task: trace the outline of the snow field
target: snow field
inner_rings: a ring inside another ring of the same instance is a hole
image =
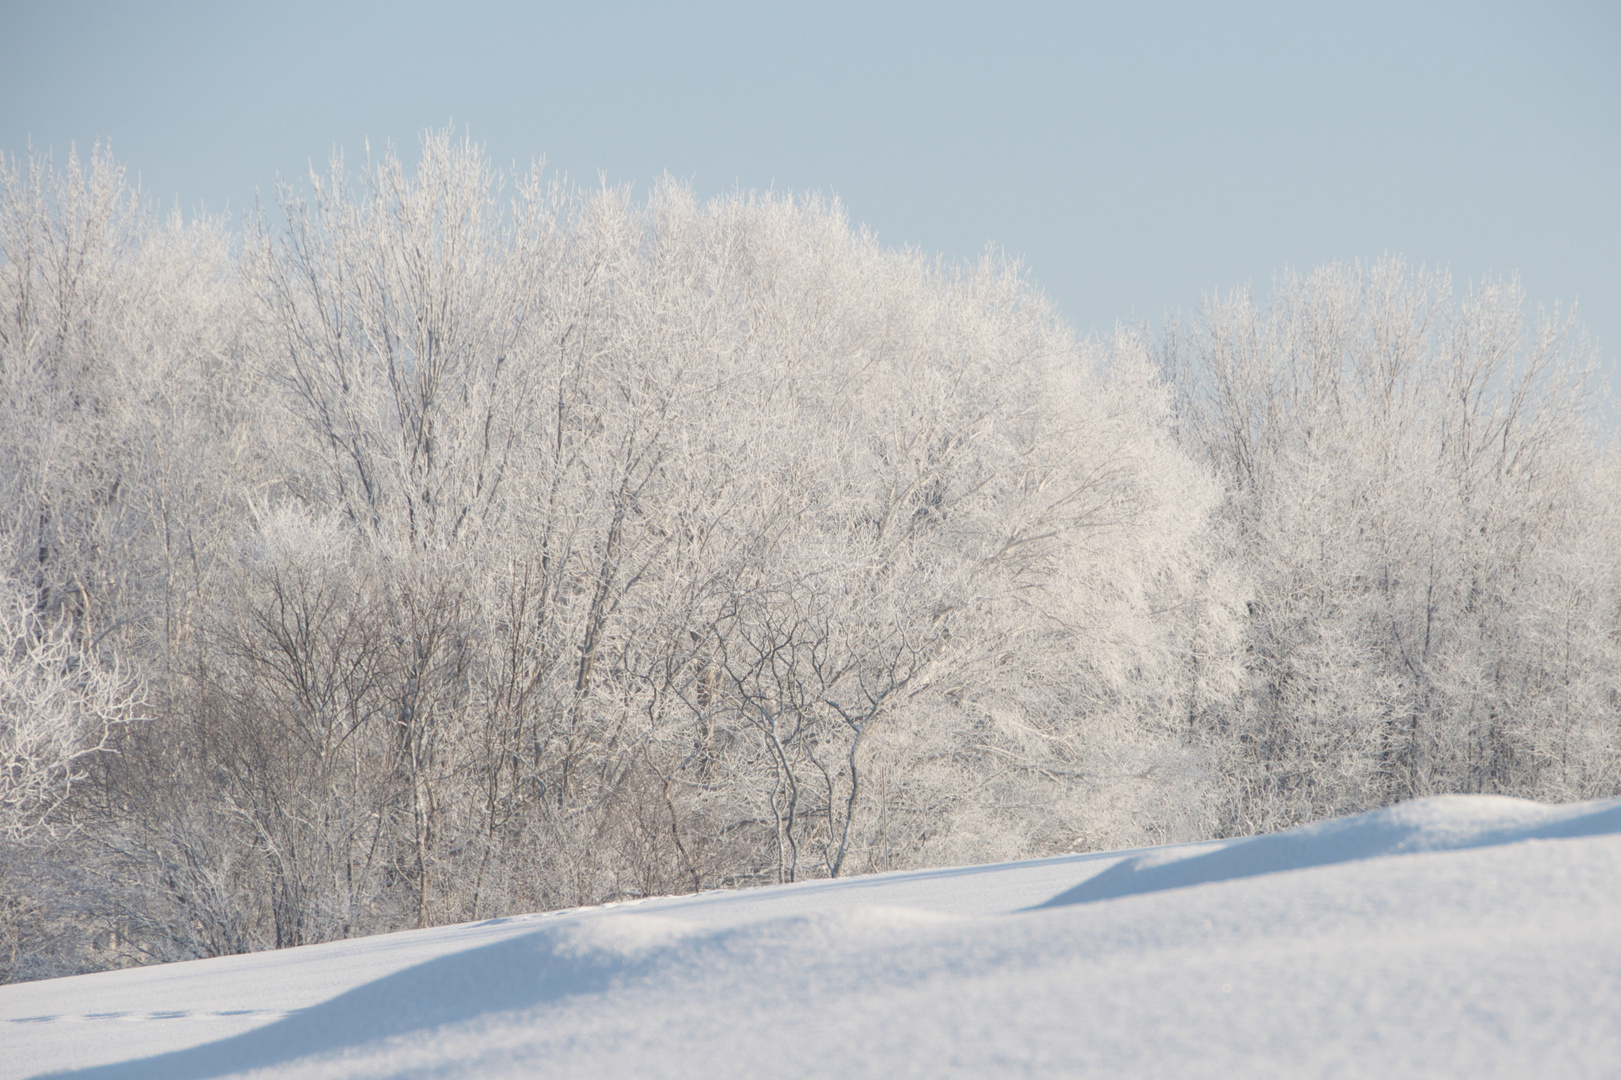
[[[14,1077],[76,1067],[78,1077],[892,1076],[1076,1075],[1175,1076],[1606,1076],[1621,1064],[1621,912],[1621,801],[1554,807],[1501,798],[1443,797],[1226,844],[811,883],[547,915],[0,988],[0,1073]]]

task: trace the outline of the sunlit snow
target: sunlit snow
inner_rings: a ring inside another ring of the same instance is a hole
[[[79,1077],[922,1076],[1613,1076],[1621,1065],[1621,800],[1555,807],[1501,797],[1438,797],[1251,840],[713,893],[398,934],[257,954],[0,987],[0,1076],[21,1077],[58,1071]]]

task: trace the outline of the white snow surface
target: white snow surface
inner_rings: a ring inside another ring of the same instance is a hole
[[[721,892],[491,921],[285,950],[0,987],[0,1078],[50,1074],[89,1078],[316,1077],[692,1076],[1567,1077],[1621,1076],[1621,800],[1554,807],[1499,797],[1437,797],[1247,840]]]

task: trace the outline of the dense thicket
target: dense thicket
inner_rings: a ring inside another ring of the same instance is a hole
[[[152,219],[109,157],[6,166],[0,218],[0,750],[0,979],[222,953],[633,896],[1246,831],[1436,790],[1494,790],[1566,798],[1616,791],[1618,472],[1591,436],[1566,340],[1551,329],[1523,336],[1519,297],[1500,289],[1455,305],[1444,283],[1386,266],[1287,282],[1269,313],[1240,300],[1212,306],[1193,330],[1078,343],[1017,271],[995,260],[954,268],[883,248],[819,201],[742,195],[703,204],[672,182],[643,199],[493,174],[478,149],[435,134],[409,175],[391,154],[350,178],[338,164],[303,194],[282,189],[277,226]]]

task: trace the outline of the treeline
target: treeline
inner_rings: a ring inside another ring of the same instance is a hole
[[[1592,413],[1593,375],[1571,325],[1527,320],[1510,285],[1455,298],[1447,281],[1388,263],[1285,280],[1265,310],[1243,297],[1211,303],[1193,325],[1079,342],[1016,269],[993,259],[960,268],[885,249],[818,200],[739,195],[703,204],[672,182],[645,198],[493,172],[478,148],[434,133],[410,174],[393,157],[280,190],[274,224],[154,218],[110,157],[7,163],[0,184],[0,981],[264,948],[638,896],[1251,832],[1442,791],[1579,799],[1621,791],[1621,470]]]

